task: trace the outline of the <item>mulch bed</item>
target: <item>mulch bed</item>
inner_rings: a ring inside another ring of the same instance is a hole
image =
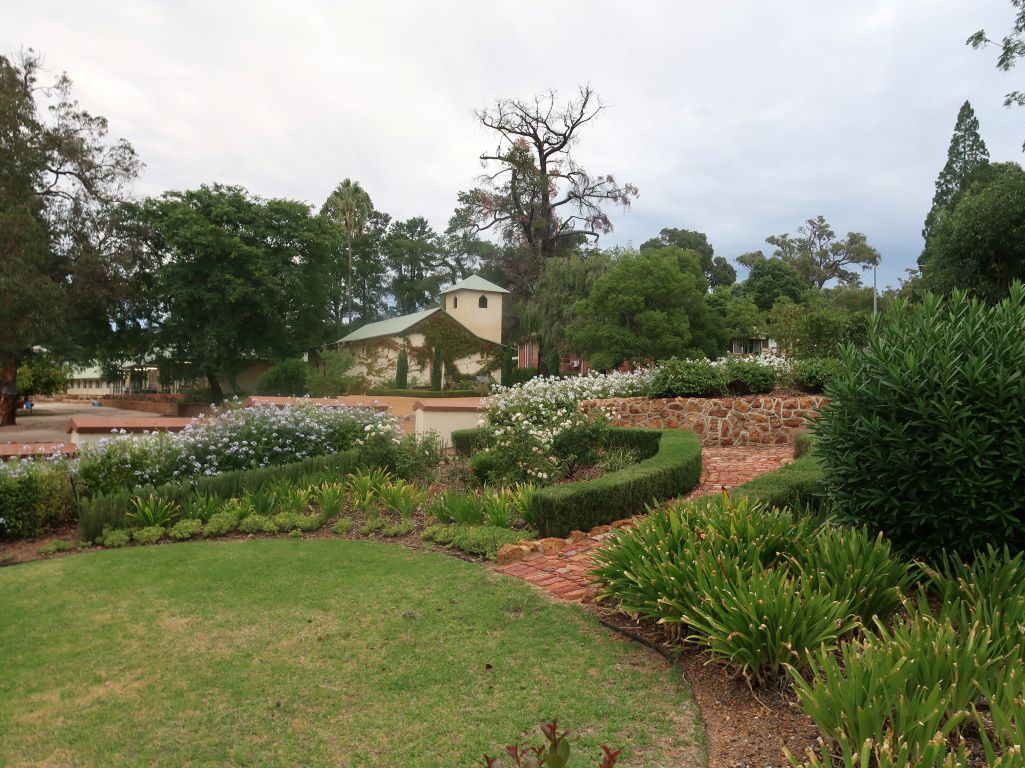
[[[803,756],[807,748],[816,746],[819,733],[813,722],[798,709],[796,696],[789,687],[759,689],[754,693],[742,679],[733,676],[723,667],[709,660],[708,656],[693,646],[669,643],[663,629],[653,622],[637,622],[608,604],[590,604],[589,609],[603,623],[628,633],[640,642],[655,648],[669,659],[673,659],[689,683],[701,711],[707,739],[708,768],[783,768],[790,765],[783,752],[784,747],[796,756]]]

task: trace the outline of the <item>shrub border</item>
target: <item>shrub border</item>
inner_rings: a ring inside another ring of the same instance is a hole
[[[231,471],[212,476],[195,478],[176,484],[167,484],[156,487],[139,487],[130,492],[122,492],[78,500],[78,520],[81,539],[93,542],[105,527],[119,528],[124,526],[127,514],[133,509],[132,500],[139,496],[152,494],[158,498],[181,504],[186,499],[194,494],[211,496],[226,500],[240,495],[246,491],[257,491],[277,481],[295,479],[318,472],[329,471],[348,473],[366,464],[363,452],[357,449],[332,454],[307,458],[299,462],[252,469]]]

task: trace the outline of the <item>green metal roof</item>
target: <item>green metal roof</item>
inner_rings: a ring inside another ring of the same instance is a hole
[[[459,290],[463,290],[489,292],[507,294],[509,291],[488,281],[476,274],[473,274],[468,277],[459,281],[452,286],[442,291],[442,295]]]
[[[379,337],[399,335],[411,327],[435,313],[441,311],[437,306],[423,311],[384,320],[368,324],[339,339],[337,343],[344,343]]]

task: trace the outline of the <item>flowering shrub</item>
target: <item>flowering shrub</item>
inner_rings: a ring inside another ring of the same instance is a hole
[[[492,449],[489,453],[487,480],[521,481],[525,480],[544,484],[584,463],[601,445],[603,431],[608,422],[608,415],[598,411],[590,415],[581,414],[577,407],[585,400],[633,396],[644,392],[650,383],[651,373],[645,369],[627,373],[598,374],[569,378],[540,377],[511,387],[496,387],[489,401],[485,420],[486,442]]]
[[[116,438],[102,440],[96,445],[83,447],[77,462],[77,472],[80,489],[88,495],[129,489],[141,485],[158,485],[185,478],[294,462],[310,457],[343,451],[357,446],[371,447],[398,442],[398,427],[393,417],[370,409],[350,407],[325,407],[302,403],[281,408],[269,405],[246,408],[228,408],[208,417],[200,417],[178,434],[155,434],[132,440]]]

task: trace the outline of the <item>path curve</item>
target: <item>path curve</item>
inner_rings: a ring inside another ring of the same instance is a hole
[[[496,567],[498,572],[522,579],[562,600],[580,602],[584,600],[593,579],[588,574],[594,567],[592,560],[593,551],[613,535],[611,531],[580,540],[575,546],[557,553],[530,555],[520,561]],[[788,445],[776,446],[752,446],[706,447],[702,449],[702,477],[698,487],[685,498],[693,498],[735,487],[777,468],[793,458],[793,447]]]

